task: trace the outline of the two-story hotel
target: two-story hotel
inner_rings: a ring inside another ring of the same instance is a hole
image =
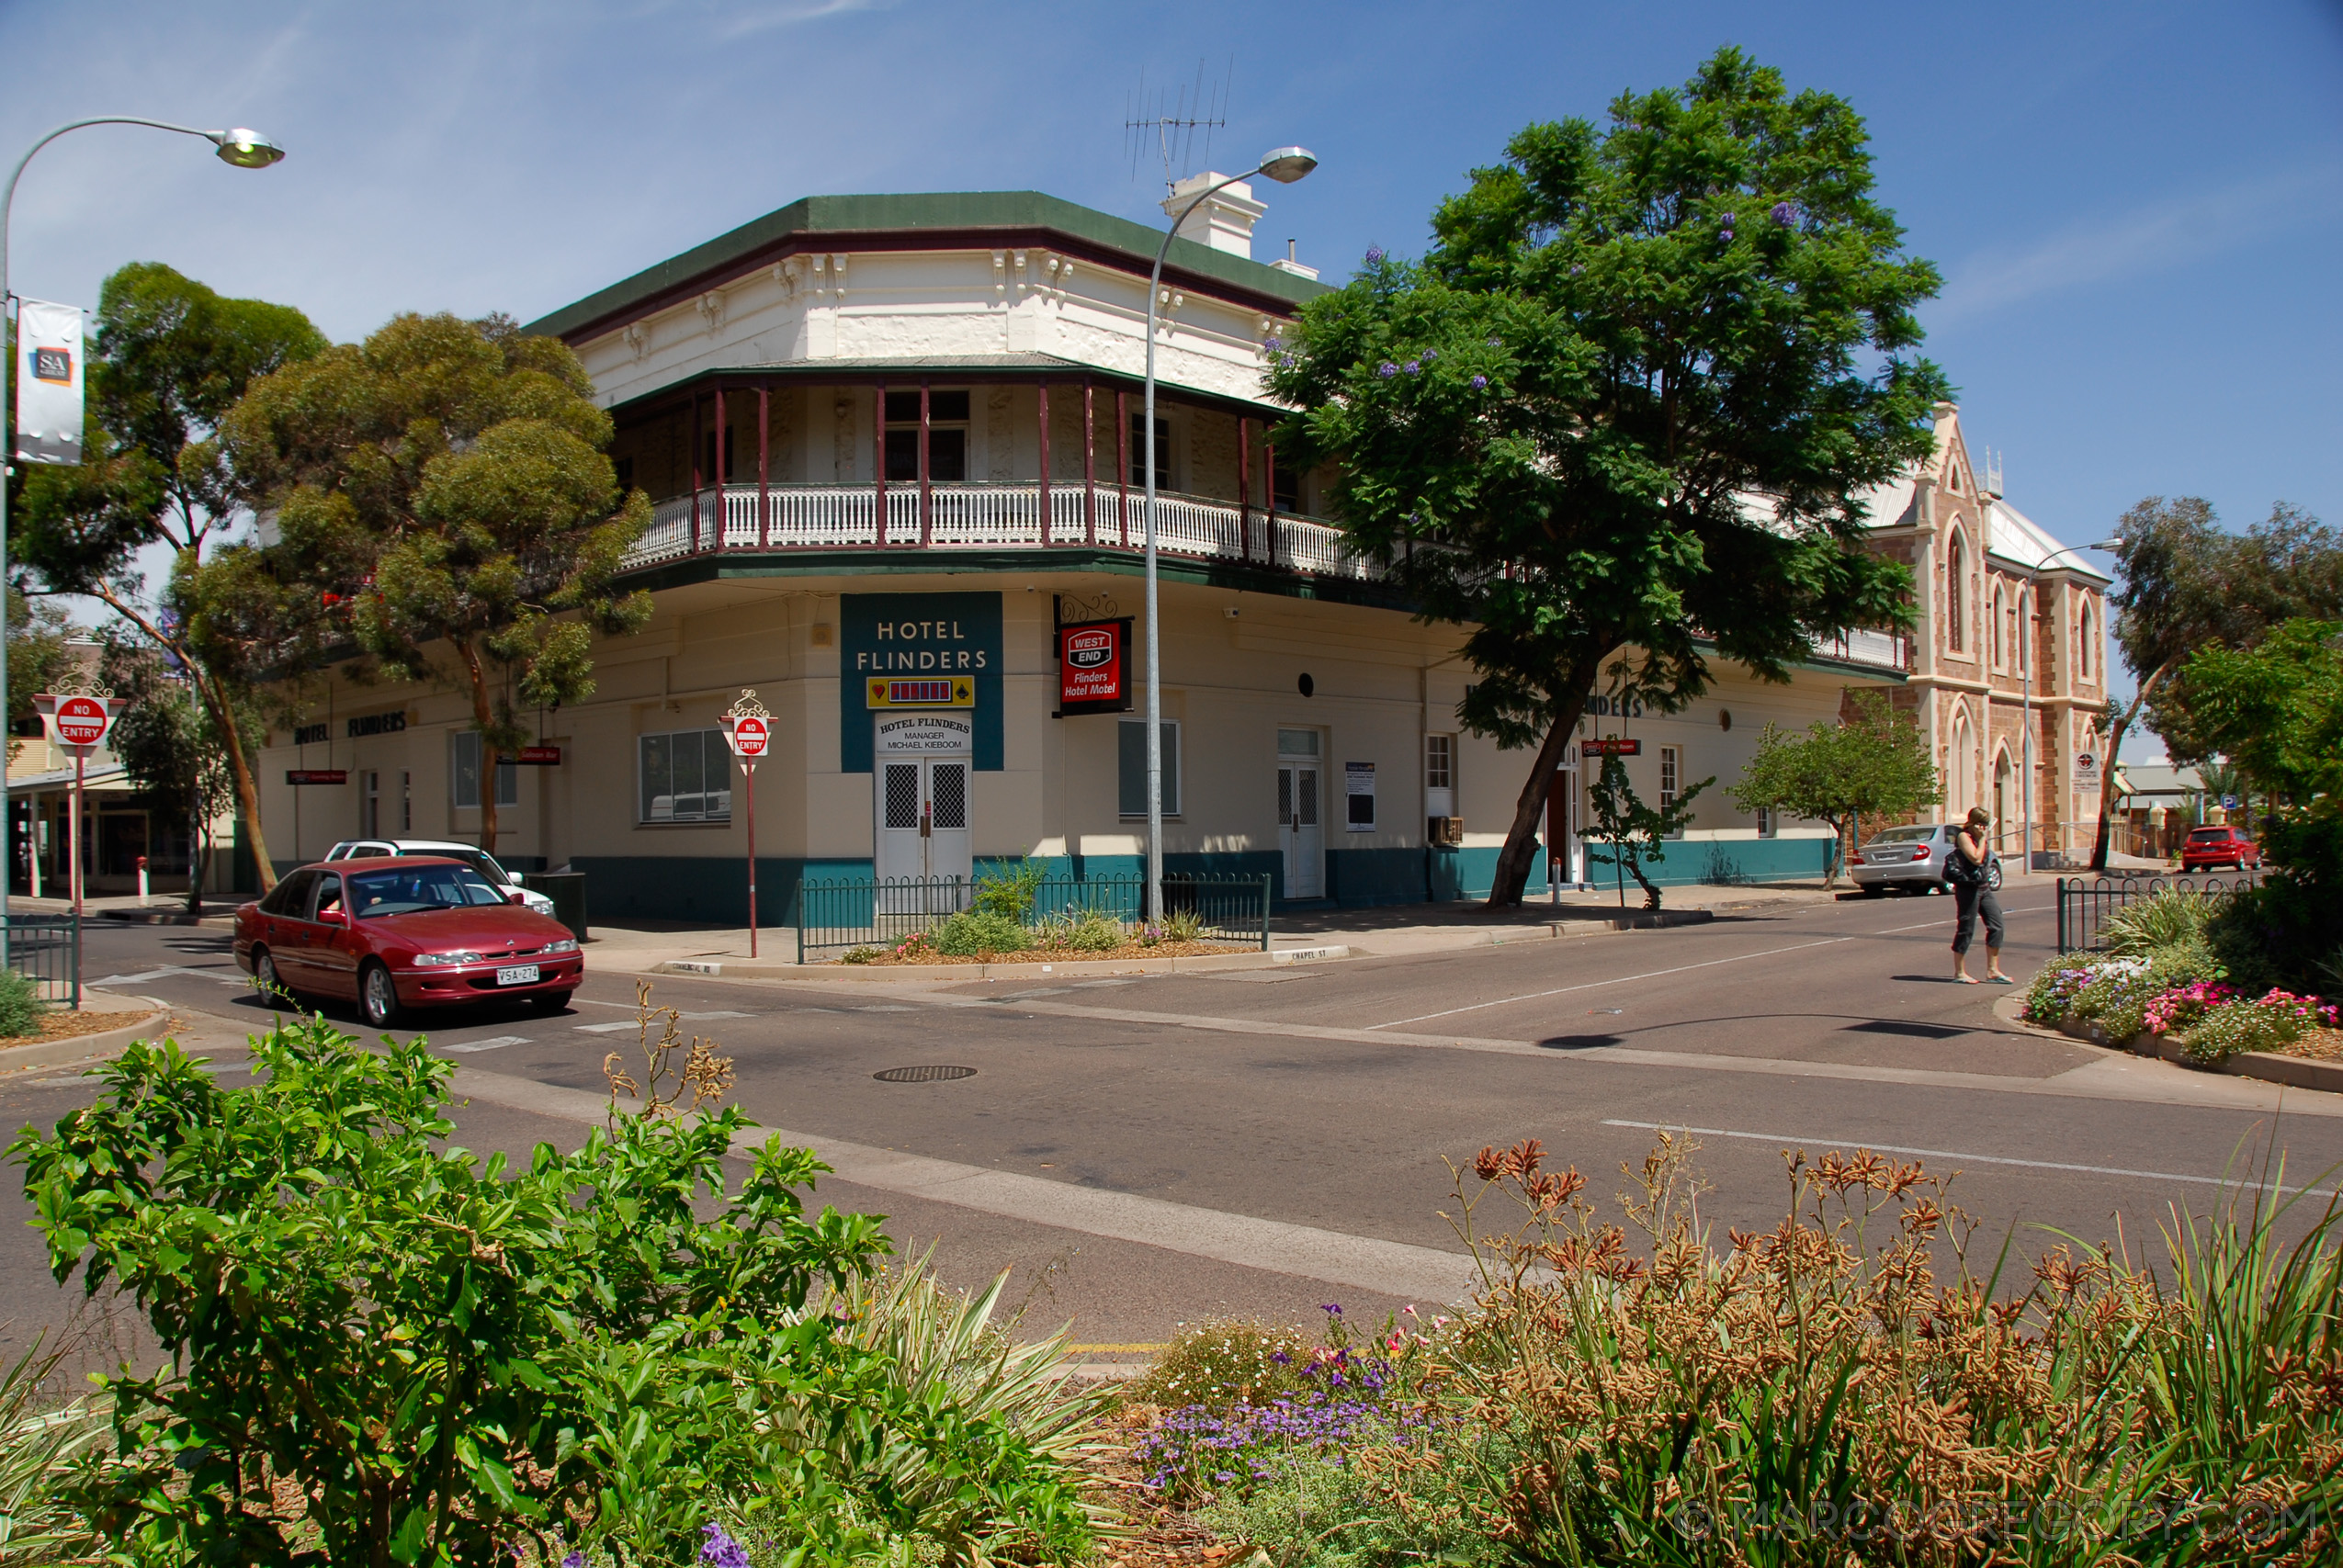
[[[541,764],[481,773],[464,704],[454,692],[329,682],[300,739],[279,733],[265,760],[271,849],[289,865],[359,831],[476,839],[483,792],[497,792],[500,855],[516,865],[584,870],[594,919],[744,919],[744,826],[718,716],[748,687],[773,714],[773,752],[757,777],[762,906],[778,924],[806,874],[954,875],[1029,852],[1090,874],[1139,864],[1146,813],[1140,652],[1145,296],[1157,231],[1031,191],[805,198],[533,322],[576,348],[616,420],[618,474],[656,503],[629,574],[657,600],[648,630],[596,646],[594,698],[540,717]],[[1454,712],[1468,682],[1456,626],[1423,625],[1325,518],[1320,477],[1282,461],[1270,434],[1285,411],[1262,397],[1263,345],[1321,286],[1308,266],[1251,255],[1262,204],[1241,184],[1204,204],[1173,243],[1158,302],[1158,460],[1167,867],[1271,874],[1279,899],[1355,904],[1455,897],[1485,891],[1530,759],[1461,732]],[[2077,764],[2102,663],[2098,579],[2051,558],[2052,540],[1978,485],[1949,404],[1935,460],[1874,508],[1880,546],[1915,566],[1919,635],[1859,634],[1818,648],[1786,687],[1726,669],[1703,702],[1665,718],[1597,695],[1581,730],[1639,740],[1630,773],[1647,799],[1718,777],[1657,874],[1676,883],[1815,875],[1828,830],[1737,814],[1724,795],[1767,722],[1797,727],[1838,715],[1850,687],[1885,688],[1917,709],[1947,767],[1949,803],[1998,802],[2014,818],[2021,670],[2035,679],[2037,817],[2050,849],[2089,810]],[[1554,784],[1563,880],[1584,876],[1582,786],[1573,761]],[[345,770],[343,784],[291,786],[290,771]]]

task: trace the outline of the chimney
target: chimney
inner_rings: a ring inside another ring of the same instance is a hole
[[[1253,225],[1266,209],[1263,204],[1252,200],[1250,185],[1239,180],[1201,202],[1177,230],[1179,235],[1218,251],[1251,259]],[[1217,172],[1205,172],[1177,181],[1162,205],[1168,216],[1176,216],[1200,192],[1228,177]]]
[[[1314,281],[1318,280],[1319,273],[1318,268],[1299,263],[1296,255],[1296,241],[1289,237],[1287,253],[1285,257],[1272,261],[1269,265],[1272,268]]]

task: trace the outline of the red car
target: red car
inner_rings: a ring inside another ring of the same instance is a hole
[[[2191,872],[2223,866],[2239,870],[2259,866],[2258,850],[2254,841],[2231,825],[2201,827],[2191,830],[2180,854],[2182,872]]]
[[[357,1002],[369,1025],[389,1028],[407,1010],[497,999],[523,1000],[541,1013],[560,1011],[583,978],[583,955],[569,928],[524,906],[519,896],[495,886],[467,864],[433,857],[390,857],[305,866],[289,874],[263,899],[237,910],[234,949],[239,964],[272,992]]]

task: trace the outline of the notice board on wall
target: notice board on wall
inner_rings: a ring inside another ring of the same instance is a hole
[[[1345,830],[1354,832],[1370,832],[1375,830],[1375,763],[1353,761],[1344,763],[1346,793]]]

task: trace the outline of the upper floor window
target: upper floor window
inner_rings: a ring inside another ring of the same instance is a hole
[[[929,389],[928,394],[928,479],[938,482],[964,482],[967,477],[967,455],[971,400],[968,389]],[[890,389],[886,395],[886,477],[889,482],[915,482],[920,479],[919,443],[921,418],[921,390],[916,389]]]
[[[1130,417],[1127,483],[1135,487],[1145,486],[1145,417],[1143,412],[1133,412]],[[1159,491],[1172,490],[1172,425],[1169,420],[1160,416],[1156,420],[1156,484]]]
[[[2002,621],[2006,609],[2004,593],[1998,586],[1995,592],[1995,605],[1989,637],[1989,649],[1991,664],[1996,668],[2002,668],[2007,658],[2002,632]]]
[[[1955,652],[1964,649],[1965,552],[1963,541],[1956,535],[1948,550],[1946,608],[1948,647]]]
[[[2090,604],[2087,599],[2081,608],[2078,618],[2078,671],[2080,677],[2086,680],[2091,679],[2093,674],[2093,615]]]

